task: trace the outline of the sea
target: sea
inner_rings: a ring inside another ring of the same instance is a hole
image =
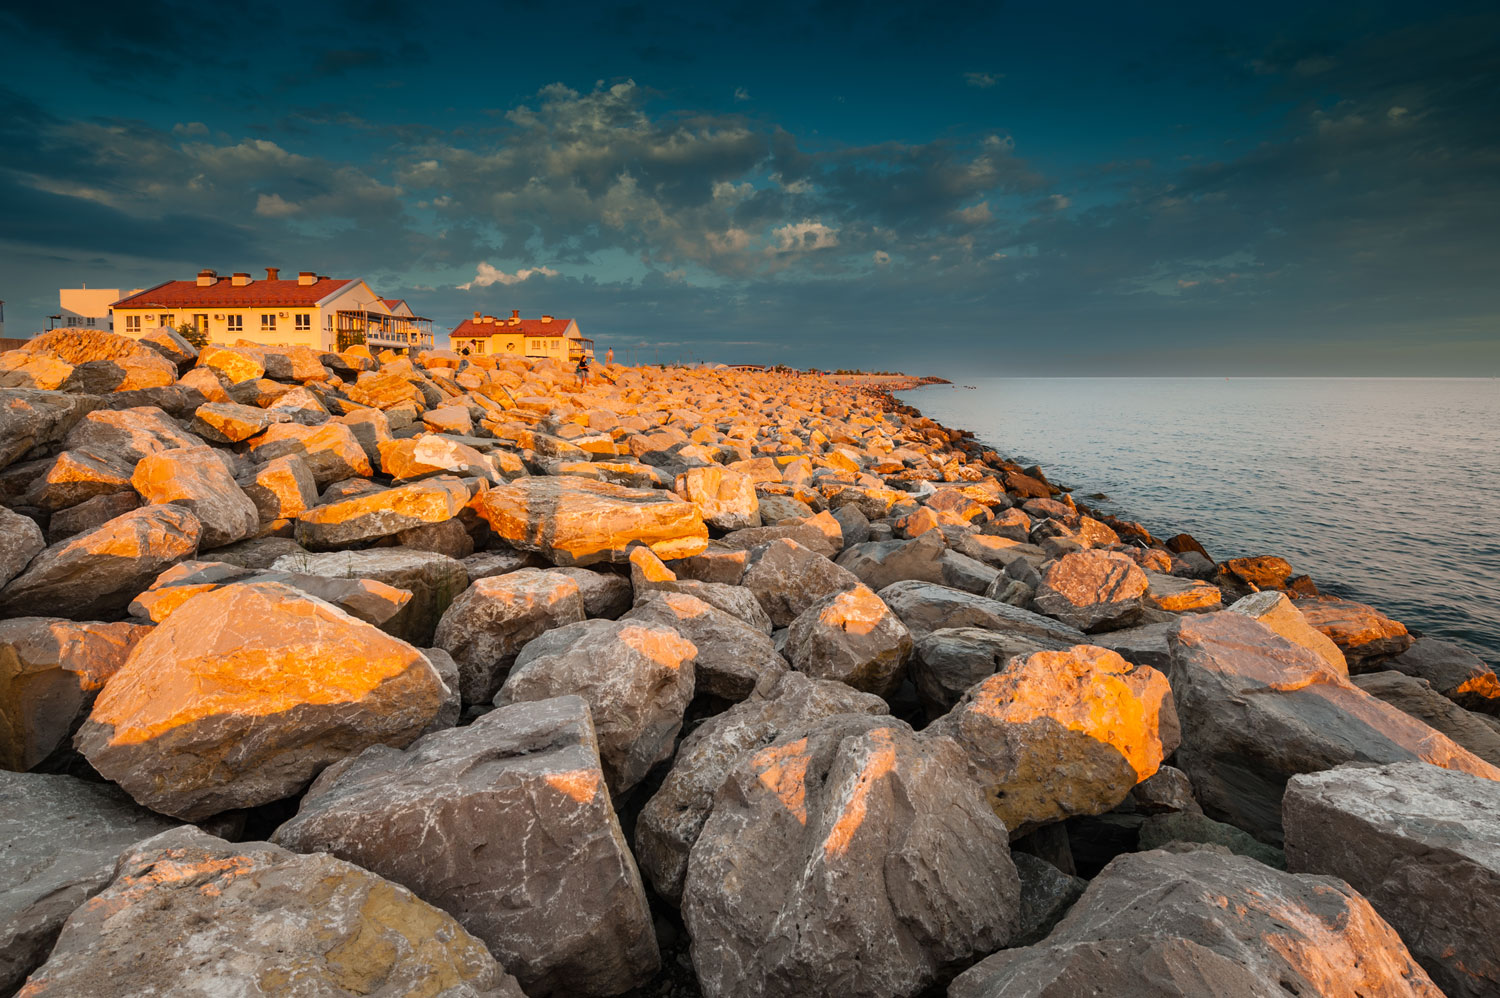
[[[1458,642],[1500,669],[1500,379],[1349,378],[974,378],[902,392],[898,397],[947,427],[967,429],[1003,456],[1042,468],[1054,483],[1072,488],[1075,498],[1108,513],[1139,521],[1160,539],[1187,531],[1217,558],[1278,554],[1312,578],[1322,591],[1368,603],[1419,632]]]

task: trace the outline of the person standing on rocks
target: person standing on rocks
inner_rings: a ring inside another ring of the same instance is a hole
[[[579,381],[579,388],[587,388],[588,384],[589,366],[589,358],[587,354],[583,354],[580,358],[577,365],[576,371]]]
[[[611,366],[613,363],[614,352],[612,347],[607,349],[606,354],[606,366]]]

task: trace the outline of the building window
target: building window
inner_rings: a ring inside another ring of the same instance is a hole
[[[485,345],[484,341],[475,341],[474,348],[475,346],[475,353],[481,355],[485,353]]]
[[[239,333],[243,332],[243,323],[244,317],[241,315],[228,315],[226,318],[226,325],[228,333]]]
[[[295,329],[300,331],[311,330],[311,314],[305,313],[299,313],[295,315]]]
[[[138,315],[130,315],[126,317],[126,327],[127,332],[134,332],[139,333],[141,330],[141,321],[142,317]],[[70,325],[74,322],[70,317]]]
[[[161,326],[168,328],[175,328],[172,314],[169,313],[160,315]]]
[[[331,330],[333,327],[333,317],[330,313],[330,315],[325,316],[325,328]]]
[[[262,332],[274,332],[276,328],[276,315],[273,313],[263,313],[260,317],[260,327]]]
[[[66,319],[66,325],[69,327],[76,327],[77,323],[77,318],[69,315]]]

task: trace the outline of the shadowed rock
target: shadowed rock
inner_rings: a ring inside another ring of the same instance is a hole
[[[1363,898],[1335,878],[1284,874],[1249,859],[1199,849],[1179,853],[1156,851],[1120,856],[1095,878],[1061,924],[1040,944],[995,953],[958,977],[948,990],[948,998],[1057,998],[1090,994],[1150,998],[1283,998],[1287,995],[1400,998],[1441,998],[1441,992],[1407,951],[1400,938]]]
[[[1117,629],[1129,626],[1139,618],[1143,599],[1148,589],[1148,579],[1142,569],[1127,557],[1115,552],[1090,550],[1067,554],[1051,564],[1042,575],[1034,600],[1037,610],[1086,632]]]
[[[1291,869],[1340,877],[1361,893],[1401,934],[1414,955],[1450,998],[1487,998],[1500,992],[1500,942],[1494,927],[1500,924],[1500,784],[1417,762],[1406,762],[1373,768],[1350,766],[1291,779],[1284,802],[1287,859]]]
[[[275,832],[274,842],[300,852],[328,852],[402,885],[453,916],[491,949],[531,995],[614,995],[644,982],[658,967],[657,949],[644,891],[603,782],[593,724],[583,700],[571,696],[498,708],[469,726],[428,735],[403,751],[378,746],[327,770],[304,797],[298,814]]]
[[[369,995],[435,995],[480,998],[524,998],[522,991],[481,944],[448,916],[401,887],[328,855],[300,856],[263,841],[236,845],[186,826],[141,841],[120,856],[113,882],[69,919],[49,959],[20,993],[28,998],[63,994],[83,998],[142,998],[220,994],[228,982],[291,998]]]
[[[898,617],[868,587],[862,586],[828,596],[811,605],[789,624],[785,650],[792,667],[815,678],[841,681],[854,688],[888,698],[894,694],[906,677],[906,664],[912,650],[912,636]]]
[[[4,468],[22,459],[34,449],[51,445],[63,439],[84,415],[99,404],[97,399],[24,388],[0,388],[0,468]]]
[[[1492,765],[1500,766],[1500,731],[1486,723],[1486,719],[1459,706],[1433,689],[1427,681],[1393,671],[1362,674],[1353,678],[1354,684],[1366,692],[1439,731]]]
[[[362,550],[330,552],[320,554],[294,553],[277,556],[270,566],[275,571],[335,578],[375,580],[412,594],[412,599],[392,618],[381,626],[391,634],[420,647],[431,646],[435,629],[442,615],[455,598],[468,587],[468,577],[461,562],[439,553],[413,550],[400,547],[382,547]],[[223,557],[223,552],[215,552],[216,557]]]
[[[742,701],[759,685],[772,683],[788,669],[788,664],[777,651],[771,638],[760,629],[691,595],[663,591],[655,593],[628,612],[620,619],[655,623],[670,627],[694,644],[697,650],[694,660],[695,695],[707,695],[727,701]]]
[[[1004,668],[1012,657],[1029,655],[1033,652],[1071,647],[1071,643],[1016,633],[972,627],[954,627],[933,631],[915,645],[908,671],[928,717],[933,720],[948,712],[971,687]]]
[[[775,627],[785,627],[812,605],[825,598],[857,587],[861,582],[855,575],[794,541],[784,538],[769,542],[751,552],[741,585],[753,593]]]
[[[0,506],[0,588],[21,573],[32,559],[47,547],[41,531],[33,520]]]
[[[991,599],[941,585],[921,582],[900,582],[879,591],[878,595],[901,619],[918,643],[934,630],[957,627],[974,627],[1063,642],[1069,646],[1086,642],[1082,632],[1057,620]]]
[[[1424,637],[1416,640],[1408,650],[1384,663],[1385,667],[1431,682],[1434,689],[1466,709],[1500,717],[1500,679],[1478,656],[1456,644],[1429,637]]]

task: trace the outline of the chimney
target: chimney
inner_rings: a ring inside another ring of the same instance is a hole
[[[202,287],[210,287],[216,285],[218,278],[216,272],[210,269],[199,270],[196,282],[197,286]]]
[[[279,268],[266,267],[266,281],[274,281],[278,279],[279,273]]]
[[[316,278],[317,281],[329,280],[329,277],[326,275],[318,275]]]
[[[311,286],[317,282],[317,276],[312,272],[299,272],[298,277],[298,284],[301,286]]]
[[[473,319],[476,323],[481,317],[481,313],[478,311],[473,311]]]
[[[542,323],[546,324],[551,323],[553,316],[546,314],[544,314],[541,319]]]
[[[232,276],[231,280],[232,286],[239,287],[246,286],[251,283],[251,279],[248,273],[235,272]]]
[[[512,320],[519,320],[519,310],[513,310],[511,316]]]

